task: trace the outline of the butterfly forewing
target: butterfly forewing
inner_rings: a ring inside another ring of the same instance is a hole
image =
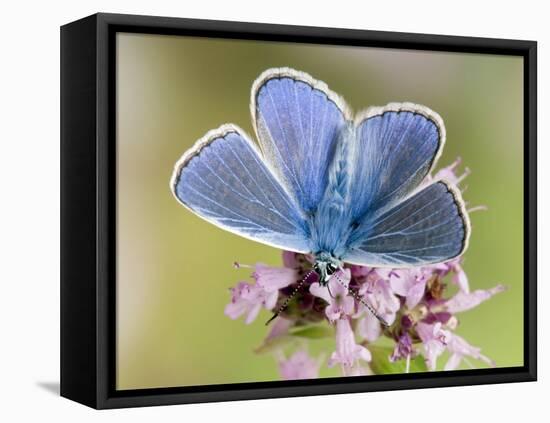
[[[176,166],[172,180],[172,190],[179,201],[198,215],[208,221],[229,231],[250,239],[273,246],[299,252],[310,252],[310,247],[305,223],[302,213],[265,164],[253,144],[240,129],[232,125],[225,125],[217,130],[210,132],[182,157]]]
[[[288,189],[304,212],[309,213],[316,209],[327,187],[327,170],[332,158],[339,133],[345,122],[348,109],[343,100],[327,88],[325,84],[314,80],[309,75],[289,69],[284,68],[265,71],[253,86],[251,104],[254,124],[264,156],[276,173],[279,179]]]
[[[349,197],[349,205],[352,209],[352,215],[357,219],[382,211],[396,204],[411,193],[428,174],[433,167],[444,143],[445,132],[442,120],[436,113],[423,106],[407,103],[392,103],[383,108],[375,107],[368,109],[356,119],[356,144],[353,148],[349,163],[349,171],[352,176]]]

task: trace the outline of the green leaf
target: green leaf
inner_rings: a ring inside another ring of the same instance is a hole
[[[399,374],[406,373],[406,360],[402,359],[392,363],[389,360],[393,350],[389,347],[382,347],[369,345],[368,348],[372,355],[372,360],[370,363],[370,367],[375,374]],[[423,357],[419,355],[410,360],[409,373],[421,372],[427,372],[428,370]]]
[[[305,325],[290,328],[287,334],[264,340],[264,342],[254,350],[258,354],[262,354],[272,352],[275,350],[286,347],[293,343],[297,342],[298,338],[313,339],[320,339],[334,336],[334,330],[332,327],[325,325]]]
[[[302,326],[294,327],[289,330],[289,334],[293,336],[298,337],[312,339],[320,339],[333,336],[334,332],[333,328],[326,325],[309,325],[307,326]]]

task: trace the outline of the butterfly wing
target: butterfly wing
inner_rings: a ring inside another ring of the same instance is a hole
[[[197,142],[193,148],[184,154],[175,167],[171,182],[171,189],[178,201],[202,218],[226,230],[252,240],[276,247],[303,253],[310,252],[304,219],[300,210],[264,163],[254,144],[241,129],[233,125],[226,125],[210,132]]]
[[[459,191],[446,181],[438,181],[424,188],[392,208],[377,216],[373,221],[363,222],[351,236],[349,251],[341,258],[346,262],[363,265],[376,266],[405,267],[419,266],[447,261],[462,254],[467,247],[470,230],[469,221]]]
[[[391,103],[384,107],[371,107],[356,117],[356,135],[349,162],[349,171],[352,176],[349,191],[349,202],[353,219],[360,220],[367,215],[371,216],[395,205],[410,194],[428,174],[435,164],[445,143],[445,129],[442,120],[438,114],[423,106],[407,103]]]
[[[266,70],[254,83],[251,96],[251,111],[254,125],[264,156],[279,179],[293,196],[305,214],[315,211],[325,191],[327,184],[327,172],[337,141],[340,130],[350,115],[349,109],[343,100],[323,83],[302,72],[286,68]]]

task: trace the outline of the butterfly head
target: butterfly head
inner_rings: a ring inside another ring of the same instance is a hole
[[[322,253],[316,256],[316,260],[313,266],[313,270],[319,275],[319,284],[322,286],[326,286],[328,283],[331,277],[342,265],[341,261],[327,254]]]

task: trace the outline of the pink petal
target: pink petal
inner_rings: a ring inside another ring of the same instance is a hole
[[[469,288],[469,282],[466,274],[460,265],[457,265],[455,268],[456,273],[453,277],[452,279],[454,283],[458,285],[461,291],[465,293],[469,293],[470,289]]]
[[[403,297],[407,295],[410,286],[409,279],[405,274],[401,272],[401,273],[390,278],[390,284],[391,288],[394,293]]]
[[[482,354],[480,348],[471,345],[465,340],[461,337],[455,334],[454,333],[449,342],[447,347],[450,352],[457,355],[461,358],[465,356],[469,356],[475,359],[483,361],[489,365],[494,366],[495,364],[492,360]]]
[[[434,339],[433,339],[423,344],[424,354],[428,368],[433,371],[437,368],[437,358],[443,353],[445,348],[442,343]]]
[[[329,366],[327,367],[332,367],[336,364],[340,362],[339,357],[337,352],[333,352],[330,357],[327,364]]]
[[[393,275],[398,274],[403,271],[399,269],[383,268],[375,268],[374,270],[377,275],[382,279],[386,281],[388,281]]]
[[[416,326],[416,331],[422,342],[426,342],[432,339],[433,337],[433,325],[422,322],[419,322]]]
[[[247,324],[251,324],[255,319],[258,315],[261,308],[261,304],[257,304],[253,306],[248,313],[247,318],[246,316],[245,323]]]
[[[353,264],[350,268],[351,274],[354,278],[358,278],[366,276],[372,271],[372,268],[364,266],[354,265]]]
[[[417,335],[421,338],[423,345],[423,353],[427,365],[430,370],[436,370],[437,359],[444,351],[446,347],[446,343],[451,336],[451,332],[441,329],[442,323],[438,322],[435,324],[430,324],[419,322],[416,326]]]
[[[445,263],[438,263],[431,265],[425,267],[425,268],[430,270],[431,271],[449,272],[449,262]]]
[[[224,310],[224,314],[234,320],[246,312],[247,308],[246,304],[242,302],[239,302],[235,303],[231,303],[227,304]]]
[[[369,312],[363,318],[358,321],[357,328],[358,334],[363,338],[370,342],[373,342],[380,337],[382,331],[381,326],[377,318]]]
[[[368,303],[389,325],[395,320],[396,314],[400,307],[400,301],[394,294],[390,287],[390,282],[381,279],[375,281],[366,283],[360,288],[359,292],[363,294],[364,301]],[[369,312],[362,303],[359,307],[363,312]]]
[[[348,319],[341,319],[337,321],[336,328],[336,351],[331,356],[329,362],[329,366],[339,363],[343,366],[351,367],[359,360],[370,361],[370,352],[363,346],[356,344],[354,334]]]
[[[334,321],[340,318],[341,314],[341,308],[334,304],[329,304],[325,309],[325,313],[327,317],[330,321]]]
[[[355,356],[367,362],[370,362],[372,358],[370,351],[368,351],[368,349],[363,346],[357,344],[355,352]]]
[[[311,294],[324,300],[328,303],[331,304],[333,300],[332,299],[326,287],[320,285],[319,283],[315,282],[310,285],[310,292]]]
[[[351,296],[347,295],[342,299],[342,303],[341,306],[342,310],[346,315],[350,315],[353,314],[355,307],[355,302],[354,300]]]
[[[452,184],[457,186],[470,172],[467,167],[461,175],[457,175],[456,169],[461,163],[461,158],[459,157],[450,165],[441,169],[434,175],[433,179],[444,179]]]
[[[446,364],[444,368],[444,370],[448,371],[449,370],[456,370],[461,362],[462,356],[458,354],[451,354],[451,355]]]
[[[283,267],[274,267],[265,265],[259,262],[255,267],[255,271],[253,275],[258,285],[259,285],[267,291],[273,292],[286,287],[297,281],[297,273],[295,269]]]
[[[422,279],[414,283],[409,290],[406,297],[406,305],[408,309],[414,308],[420,301],[424,295],[425,291],[426,283],[427,282],[425,278]]]
[[[360,376],[372,374],[367,369],[363,367],[358,364],[356,364],[349,368],[347,367],[342,368],[343,372],[342,372],[344,376]]]
[[[303,350],[298,350],[290,358],[281,360],[279,363],[279,371],[283,379],[288,380],[317,378],[319,371],[319,362],[310,357],[307,352]]]
[[[348,293],[348,289],[346,288],[347,284],[345,280],[344,281],[341,277],[342,282],[339,282],[336,277],[332,276],[328,283],[330,289],[330,293],[331,293],[333,297],[342,296],[342,297],[347,295]],[[345,283],[346,283],[345,287],[342,283]],[[324,289],[328,291],[326,287]]]
[[[447,310],[452,313],[462,312],[473,308],[492,297],[495,294],[505,291],[507,288],[503,285],[499,285],[487,290],[477,290],[470,293],[467,293],[460,291],[453,297],[446,302]]]
[[[278,291],[273,291],[275,292],[267,292],[263,295],[265,295],[265,299],[263,302],[264,307],[268,310],[272,310],[275,306],[277,302],[278,296]]]
[[[344,269],[343,271],[339,270],[331,276],[329,282],[331,290],[334,296],[340,294],[344,295],[348,293],[348,286],[351,279],[351,273],[350,269]]]

